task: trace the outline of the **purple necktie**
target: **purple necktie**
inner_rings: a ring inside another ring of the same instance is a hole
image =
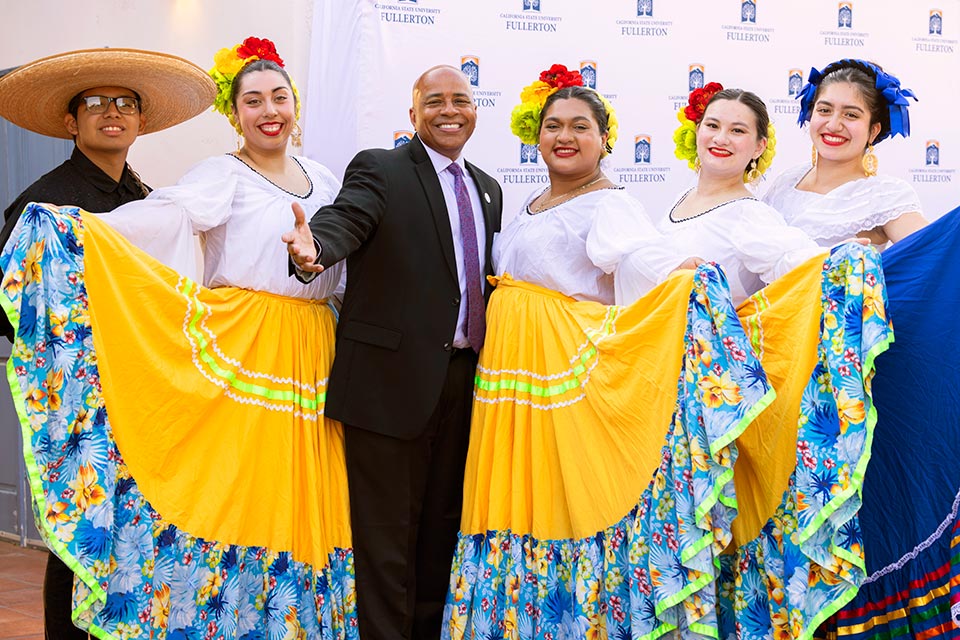
[[[469,195],[463,177],[463,171],[457,163],[451,163],[447,169],[454,176],[454,186],[459,214],[461,238],[463,250],[463,260],[467,283],[467,338],[470,345],[475,351],[479,352],[484,343],[485,325],[485,310],[481,283],[480,262],[474,215]]]

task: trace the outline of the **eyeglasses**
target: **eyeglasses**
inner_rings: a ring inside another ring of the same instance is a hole
[[[108,110],[110,103],[115,103],[117,110],[120,114],[131,115],[138,113],[139,109],[139,101],[133,97],[127,96],[111,97],[94,95],[81,97],[80,99],[85,105],[88,112],[92,114],[101,114]]]

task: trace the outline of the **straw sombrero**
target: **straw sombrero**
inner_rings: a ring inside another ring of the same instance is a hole
[[[215,84],[208,74],[191,62],[175,56],[157,52],[120,48],[105,48],[72,51],[40,59],[17,68],[0,78],[0,116],[23,128],[51,137],[72,138],[63,125],[69,101],[80,92],[97,87],[113,86],[131,89],[141,95],[142,111],[146,118],[144,133],[159,131],[194,117],[212,105],[216,92]]]

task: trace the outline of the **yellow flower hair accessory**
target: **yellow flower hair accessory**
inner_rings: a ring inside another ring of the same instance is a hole
[[[769,122],[767,130],[767,144],[765,150],[757,159],[757,170],[761,176],[767,171],[771,165],[776,154],[776,145],[777,141],[775,132],[775,128],[772,122]],[[746,176],[744,181],[747,181]]]
[[[675,145],[675,156],[679,159],[687,161],[687,164],[690,169],[696,169],[697,154],[696,143],[696,132],[697,124],[686,117],[683,107],[677,112],[677,117],[681,124],[674,132],[673,137]]]
[[[605,108],[608,117],[607,128],[607,138],[605,148],[605,155],[612,153],[615,143],[618,138],[619,128],[619,122],[612,104],[601,94],[597,91],[597,95],[603,104]]]
[[[525,144],[535,145],[539,143],[540,119],[543,107],[548,97],[562,88],[570,86],[584,86],[582,77],[579,71],[570,71],[563,65],[555,64],[540,74],[540,78],[522,89],[520,96],[521,102],[513,108],[511,115],[511,131]],[[608,118],[607,140],[604,155],[611,153],[618,136],[619,123],[614,110],[609,101],[598,92],[595,92],[605,108]]]
[[[248,37],[242,43],[230,48],[222,48],[214,56],[214,66],[208,72],[217,85],[217,95],[214,102],[213,108],[227,117],[236,130],[240,133],[240,126],[236,120],[231,100],[232,86],[237,74],[248,64],[260,59],[269,60],[284,68],[284,63],[277,53],[274,43],[268,39]],[[295,97],[296,107],[296,118],[300,117],[300,97],[298,89],[291,79],[290,84]]]

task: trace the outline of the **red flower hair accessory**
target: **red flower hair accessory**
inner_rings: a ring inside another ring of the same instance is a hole
[[[698,124],[703,117],[707,105],[713,97],[717,93],[723,90],[723,86],[719,83],[715,82],[711,82],[700,88],[695,89],[689,94],[688,105],[684,109],[684,113],[689,120]]]
[[[580,72],[576,70],[572,71],[568,70],[565,65],[554,64],[547,70],[541,72],[539,79],[558,90],[568,86],[583,86],[584,83]]]
[[[272,61],[284,68],[284,63],[278,54],[275,45],[271,40],[254,37],[247,37],[237,49],[237,54],[245,60],[254,57],[260,59]]]

